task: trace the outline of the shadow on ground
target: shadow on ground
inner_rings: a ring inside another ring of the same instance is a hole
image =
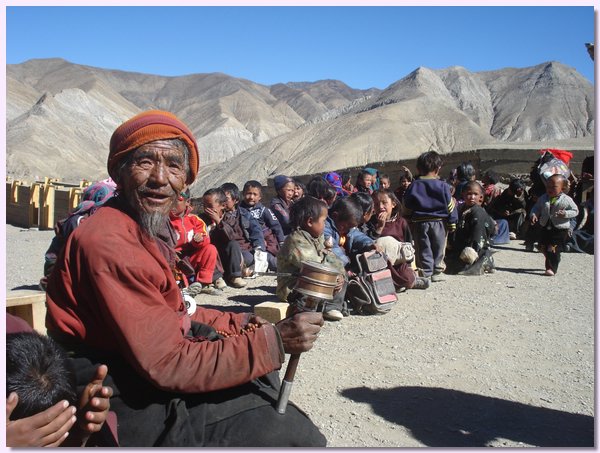
[[[35,285],[23,285],[16,287],[15,287],[10,290],[30,290],[41,291],[41,288],[37,284]]]
[[[543,276],[545,271],[543,268],[541,269],[530,269],[516,268],[496,267],[496,271],[510,272],[512,273],[523,274],[527,274]],[[544,267],[543,266],[543,262],[542,262],[540,267]]]
[[[265,302],[279,302],[273,295],[267,294],[269,295],[237,295],[228,297],[228,299],[235,302],[247,304],[253,307],[258,304]]]
[[[443,388],[401,387],[390,389],[372,389],[364,387],[342,390],[342,395],[354,401],[367,403],[371,405],[374,412],[389,421],[410,429],[413,436],[425,445],[435,447],[483,447],[496,438],[508,439],[513,441],[541,447],[594,447],[594,417],[527,405],[516,402]]]

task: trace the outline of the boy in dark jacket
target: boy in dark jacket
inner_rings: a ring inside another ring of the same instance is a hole
[[[436,151],[428,151],[419,156],[416,166],[420,176],[409,186],[404,196],[404,205],[411,220],[415,244],[417,265],[422,271],[422,277],[430,277],[433,282],[444,280],[443,275],[445,268],[444,259],[447,235],[447,228],[450,232],[455,230],[458,217],[454,200],[451,195],[449,185],[444,181],[439,179],[439,174],[442,164],[441,156]]]
[[[262,185],[257,181],[251,180],[244,183],[243,194],[243,200],[240,201],[240,206],[248,211],[253,218],[258,222],[261,227],[266,248],[268,264],[268,269],[276,272],[277,266],[277,254],[285,238],[280,222],[272,211],[261,203],[262,195]]]

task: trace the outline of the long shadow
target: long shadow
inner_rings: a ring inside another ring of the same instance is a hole
[[[496,270],[499,271],[510,272],[520,274],[527,274],[543,276],[544,275],[544,271],[539,269],[530,269],[516,268],[496,267]]]
[[[204,308],[208,308],[218,310],[224,312],[231,312],[238,313],[253,312],[252,307],[238,306],[225,306],[219,305],[203,304],[199,304]]]
[[[253,290],[260,290],[275,295],[276,293],[276,287],[275,285],[267,286],[263,285],[263,286],[256,287],[254,288],[250,288]]]
[[[258,304],[264,302],[271,302],[276,301],[272,295],[235,295],[237,296],[232,296],[228,298],[229,300],[250,305],[253,307]]]
[[[354,401],[369,403],[374,412],[390,421],[410,429],[414,437],[426,445],[436,447],[483,447],[497,437],[540,447],[594,447],[594,417],[532,406],[516,402],[443,388],[401,387],[390,389],[371,389],[364,386],[342,390],[342,395]]]

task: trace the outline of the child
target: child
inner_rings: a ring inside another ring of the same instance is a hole
[[[525,221],[526,215],[525,184],[522,180],[515,178],[510,181],[509,187],[504,190],[498,197],[494,199],[487,209],[491,216],[495,219],[504,219],[508,222],[510,239],[517,239],[520,235],[523,223]]]
[[[462,191],[468,182],[475,181],[476,177],[476,171],[471,162],[463,162],[456,168],[457,172],[456,171],[457,182],[455,186],[455,191],[454,195],[457,200],[462,200]]]
[[[416,251],[417,264],[421,269],[424,277],[430,277],[433,282],[443,281],[443,272],[445,268],[444,259],[447,233],[446,228],[451,231],[455,230],[458,217],[454,201],[450,193],[449,185],[438,177],[442,164],[441,156],[436,151],[429,151],[420,155],[417,161],[417,169],[420,176],[410,185],[405,194],[404,199],[405,207],[410,214]]]
[[[389,189],[390,187],[390,179],[388,175],[386,174],[382,174],[380,177],[380,188],[383,189]]]
[[[274,271],[278,268],[276,259],[279,249],[285,238],[281,225],[272,211],[261,203],[262,195],[262,186],[257,180],[251,180],[246,182],[243,188],[243,199],[240,203],[240,206],[248,210],[251,216],[258,222],[261,227],[265,242],[268,264],[268,269]]]
[[[498,174],[495,171],[490,169],[485,172],[482,176],[482,180],[484,191],[484,200],[482,206],[486,209],[490,206],[495,199],[502,193],[502,189],[497,185],[500,179]]]
[[[6,445],[10,447],[57,446],[117,446],[105,422],[108,416],[112,388],[102,384],[108,372],[106,365],[100,365],[79,397],[77,395],[76,382],[71,360],[60,346],[53,340],[34,331],[6,333],[6,374],[7,412]],[[55,431],[46,420],[50,417],[59,427],[59,431]],[[74,425],[72,421],[76,406],[78,409],[77,420]],[[64,409],[69,406],[68,414],[64,414]],[[40,431],[44,431],[44,438],[35,438],[42,435]]]
[[[179,258],[188,260],[194,270],[193,275],[185,275],[188,285],[187,292],[193,297],[199,293],[214,294],[212,286],[213,282],[213,276],[217,275],[215,271],[218,252],[215,246],[211,244],[206,225],[203,220],[191,212],[192,208],[190,204],[190,190],[186,189],[178,198],[176,203],[170,214],[170,222],[175,232],[176,241],[175,250]],[[226,285],[223,279],[219,277],[214,282],[214,287],[221,289]]]
[[[342,183],[342,187],[347,194],[351,194],[356,192],[356,188],[352,185],[351,180],[351,174],[349,173],[342,173],[341,175]]]
[[[355,187],[356,187],[356,191],[360,192],[364,192],[372,194],[373,190],[372,186],[373,182],[373,177],[370,172],[362,169],[357,176]]]
[[[417,276],[410,263],[413,257],[409,255],[412,250],[412,240],[408,223],[399,213],[400,203],[393,193],[386,189],[380,189],[373,193],[376,217],[372,217],[370,221],[370,233],[372,238],[376,239],[376,244],[382,248],[390,261],[392,277],[397,291],[404,289],[425,289],[429,287],[429,279]],[[402,253],[402,246],[408,252],[409,257]],[[405,243],[411,246],[409,248],[405,247]]]
[[[309,182],[307,186],[307,194],[325,202],[329,208],[337,198],[337,192],[335,188],[327,182],[325,178],[321,176],[314,176]]]
[[[270,208],[276,216],[282,228],[284,235],[288,235],[290,233],[291,229],[289,225],[289,210],[291,206],[295,190],[295,183],[293,179],[287,176],[279,175],[274,178],[274,186],[277,196],[271,199]]]
[[[348,194],[343,188],[341,177],[337,172],[330,172],[325,175],[325,179],[331,186],[335,188],[338,197],[348,196]]]
[[[290,224],[293,230],[286,238],[277,257],[277,294],[280,300],[290,302],[289,315],[302,310],[305,304],[302,295],[293,290],[303,261],[312,261],[317,262],[339,271],[338,284],[334,292],[334,297],[332,301],[323,301],[324,318],[331,320],[339,320],[343,318],[341,314],[346,288],[344,265],[335,254],[325,247],[323,234],[327,212],[327,207],[325,203],[311,196],[307,195],[291,207],[290,214]]]
[[[368,224],[374,213],[374,204],[373,197],[367,193],[361,192],[355,192],[349,196],[356,201],[362,209],[362,216],[357,226],[358,230],[367,235],[369,231]]]
[[[456,231],[448,248],[448,254],[446,258],[447,266],[447,273],[455,273],[463,275],[480,275],[486,272],[492,273],[495,271],[493,259],[490,250],[491,239],[495,232],[496,228],[495,222],[482,206],[484,198],[484,189],[477,181],[471,181],[465,185],[462,191],[464,203],[462,204],[460,217]]]
[[[305,184],[298,180],[294,180],[294,185],[295,183],[294,190],[294,195],[292,201],[293,202],[295,202],[302,198],[305,194],[306,190],[306,188]]]
[[[569,234],[570,220],[578,215],[579,210],[573,199],[564,193],[568,188],[568,182],[566,177],[560,174],[554,174],[546,182],[546,193],[539,197],[530,214],[530,220],[533,225],[539,222],[541,229],[540,245],[545,258],[545,275],[554,276],[557,272],[561,257],[561,252]]]

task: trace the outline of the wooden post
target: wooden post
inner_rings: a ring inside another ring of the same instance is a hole
[[[43,187],[40,191],[39,204],[40,204],[39,227],[41,229],[52,229],[54,226],[54,206],[55,186],[45,183]],[[45,180],[49,180],[46,177]]]

